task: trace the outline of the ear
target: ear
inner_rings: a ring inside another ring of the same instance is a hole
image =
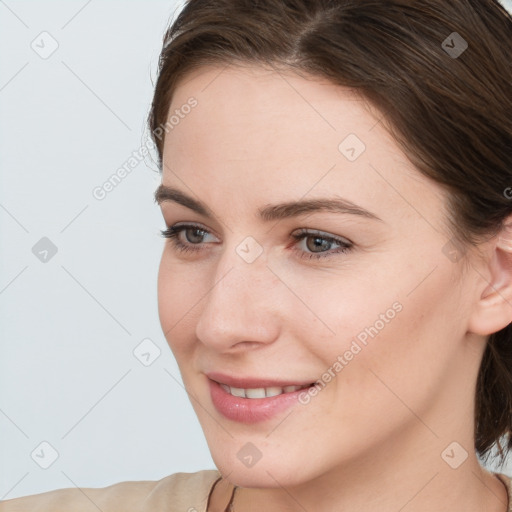
[[[501,232],[489,242],[489,249],[487,253],[486,263],[483,268],[484,272],[479,272],[481,276],[481,286],[477,287],[478,296],[469,321],[468,330],[474,333],[487,336],[499,331],[512,322],[512,217],[508,218]]]

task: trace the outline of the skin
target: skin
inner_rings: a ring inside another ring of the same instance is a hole
[[[165,136],[162,184],[175,187],[206,204],[215,215],[210,219],[172,201],[160,202],[167,227],[182,221],[197,224],[208,233],[180,232],[181,242],[201,247],[197,253],[181,253],[166,239],[159,270],[158,291],[160,321],[216,464],[225,479],[240,487],[235,499],[235,511],[340,511],[356,512],[506,511],[507,497],[503,483],[480,466],[474,451],[474,394],[478,371],[488,335],[506,326],[512,318],[510,256],[493,238],[455,263],[442,250],[451,237],[447,226],[446,191],[417,171],[379,121],[382,115],[355,93],[321,79],[257,66],[208,66],[194,71],[180,82],[173,96],[170,113],[194,96],[199,104]],[[396,301],[403,307],[307,405],[300,404],[262,423],[246,425],[226,419],[212,405],[205,372],[214,370],[233,375],[316,381],[350,346],[355,337],[378,320]],[[268,223],[255,215],[262,206],[291,200],[332,197],[335,193],[380,217],[381,221],[348,214],[318,212]],[[327,243],[315,248],[313,236],[296,242],[291,236],[302,228],[352,241],[351,251],[335,254],[340,245]],[[352,163],[337,148],[350,132],[363,141],[367,149]],[[254,237],[264,252],[249,264],[235,250],[247,236]],[[249,441],[261,452],[261,459],[249,469],[237,458],[238,451]],[[451,453],[456,463],[466,450],[469,456],[454,470],[440,455],[454,441],[461,447]],[[218,486],[208,511],[224,511],[226,487]],[[323,259],[307,259],[313,253],[331,254]]]

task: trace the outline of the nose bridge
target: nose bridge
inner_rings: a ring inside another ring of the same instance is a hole
[[[226,248],[217,262],[214,278],[206,295],[196,328],[198,338],[205,343],[217,344],[218,348],[231,346],[241,341],[267,342],[274,338],[277,312],[272,305],[270,290],[275,288],[277,278],[266,265],[267,259],[262,247],[255,240],[245,239],[240,244]]]

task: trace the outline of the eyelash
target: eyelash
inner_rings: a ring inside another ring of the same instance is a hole
[[[303,229],[298,233],[290,235],[298,242],[309,237],[314,237],[332,243],[339,244],[341,247],[332,252],[326,251],[319,253],[306,253],[303,251],[295,249],[295,251],[300,252],[300,257],[304,259],[319,259],[332,257],[337,254],[341,254],[349,252],[352,248],[352,244],[335,237],[329,237],[323,236],[319,233]],[[175,249],[183,253],[200,251],[200,247],[193,247],[194,245],[198,246],[202,244],[185,244],[179,240],[178,235],[183,231],[190,228],[198,230],[206,234],[210,234],[208,231],[197,225],[189,224],[173,225],[164,230],[160,230],[161,236],[170,240]]]

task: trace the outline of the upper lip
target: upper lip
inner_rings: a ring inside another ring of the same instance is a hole
[[[315,381],[295,380],[287,380],[272,378],[249,377],[249,376],[238,377],[225,374],[218,372],[209,372],[205,374],[208,378],[221,384],[224,384],[234,388],[249,389],[275,387],[298,386],[308,386]]]

